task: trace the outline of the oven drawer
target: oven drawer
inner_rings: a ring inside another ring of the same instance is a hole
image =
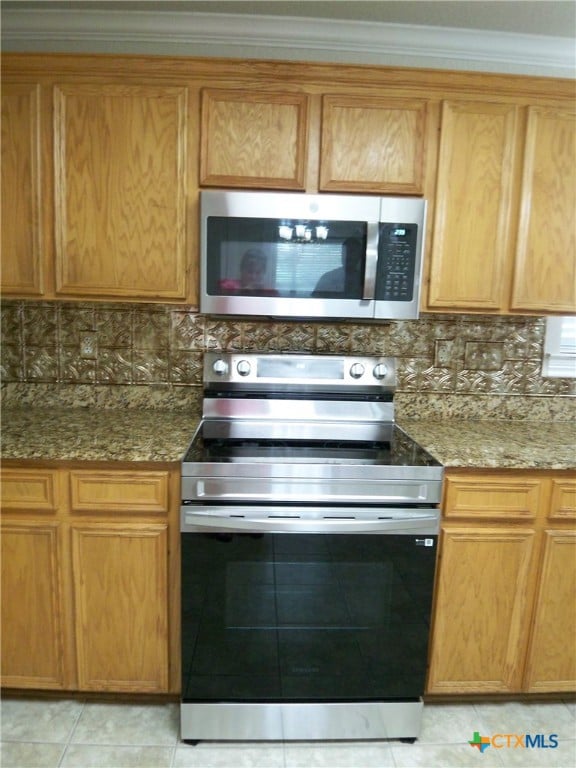
[[[269,502],[275,503],[288,502],[375,504],[414,505],[412,504],[435,504],[440,502],[441,482],[410,480],[334,480],[282,478],[255,478],[243,477],[227,478],[207,477],[182,478],[182,501]]]

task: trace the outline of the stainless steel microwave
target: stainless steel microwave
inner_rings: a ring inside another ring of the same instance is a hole
[[[387,319],[412,319],[418,317],[426,210],[426,202],[420,198],[211,190],[201,192],[201,280],[200,311],[205,314],[258,316],[292,318]]]

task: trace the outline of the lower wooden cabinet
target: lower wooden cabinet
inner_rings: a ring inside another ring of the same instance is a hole
[[[462,694],[576,691],[576,508],[574,504],[576,481],[573,474],[512,472],[488,473],[453,471],[446,473],[442,527],[427,692],[433,694]]]
[[[176,692],[179,685],[177,583],[176,543],[179,474],[177,470],[35,470],[29,467],[3,470],[2,477],[2,682],[3,687],[150,693]]]

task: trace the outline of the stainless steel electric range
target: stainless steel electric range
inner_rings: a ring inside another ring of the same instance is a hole
[[[203,417],[182,465],[181,541],[182,545],[182,675],[181,736],[183,740],[417,739],[420,731],[439,520],[442,467],[394,423],[395,359],[389,358],[333,356],[211,353],[205,356]]]

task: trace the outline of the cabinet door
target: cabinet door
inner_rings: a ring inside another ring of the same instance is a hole
[[[544,556],[533,622],[533,631],[526,673],[525,689],[530,692],[575,692],[576,686],[576,531],[546,530],[545,535]]]
[[[421,194],[423,190],[424,162],[424,143],[426,120],[426,102],[417,100],[328,95],[323,97],[322,128],[322,144],[320,166],[320,188],[324,190],[357,191],[409,194]]]
[[[520,691],[529,603],[529,579],[534,539],[534,531],[505,528],[459,528],[447,526],[443,531],[436,594],[435,615],[428,685],[428,693],[482,693],[513,692]]]
[[[200,185],[289,189],[303,189],[307,154],[308,95],[298,93],[270,93],[241,90],[205,90],[202,95],[202,119]]]
[[[517,137],[517,108],[513,105],[478,102],[445,102],[443,105],[433,242],[432,246],[428,308],[457,308],[492,311],[502,309],[507,302],[508,265],[511,259],[510,227],[512,212],[512,194]]]
[[[40,88],[38,84],[18,84],[4,82],[2,86],[1,133],[1,203],[2,293],[26,296],[42,295],[43,291],[42,237],[41,213],[40,132]]]
[[[2,686],[16,688],[60,689],[65,687],[64,622],[60,568],[59,523],[51,522],[3,522],[1,536],[1,570],[2,588],[1,617],[2,635],[1,652]]]
[[[76,613],[75,617],[79,684],[80,690],[163,692],[168,691],[168,567],[167,524],[127,524],[102,522],[98,524],[74,525],[72,529],[72,555]]]
[[[574,214],[576,207],[576,112],[532,107],[528,111],[528,120],[514,281],[511,306],[516,309],[576,313],[576,229],[574,225]]]
[[[186,164],[187,90],[181,87],[112,85],[100,84],[66,84],[55,87],[55,113],[56,289],[58,294],[106,297],[139,297],[153,299],[184,299],[186,295],[187,248],[186,243]]]

